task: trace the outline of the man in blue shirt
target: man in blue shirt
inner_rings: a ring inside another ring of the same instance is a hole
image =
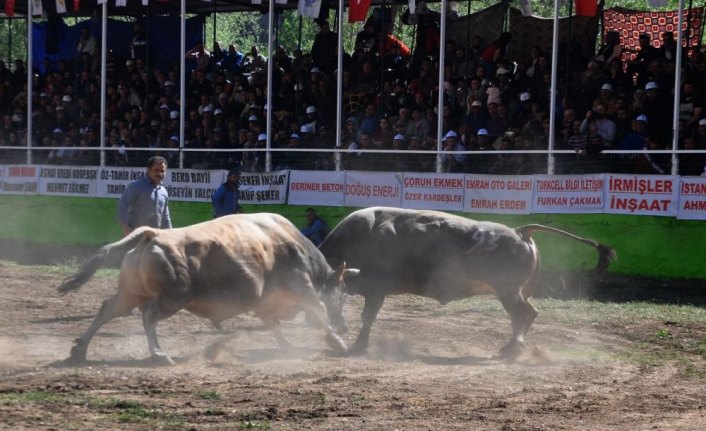
[[[214,211],[213,214],[215,219],[216,218],[226,215],[238,213],[242,211],[239,205],[238,192],[240,173],[237,169],[231,169],[228,174],[226,182],[219,186],[213,194],[211,198]]]
[[[320,243],[324,240],[328,232],[326,224],[323,219],[321,219],[313,208],[306,208],[305,215],[307,219],[307,225],[301,229],[301,232],[308,238],[318,247]]]
[[[136,228],[142,226],[149,226],[155,228],[172,228],[168,204],[168,193],[165,187],[161,184],[165,176],[167,168],[167,160],[159,155],[148,158],[146,176],[134,181],[127,186],[118,203],[118,220],[122,227],[123,234],[127,235]]]

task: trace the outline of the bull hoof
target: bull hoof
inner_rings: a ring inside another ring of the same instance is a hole
[[[169,357],[169,356],[162,352],[154,352],[151,356],[151,362],[156,365],[173,366],[177,364]]]
[[[349,353],[349,356],[362,356],[366,354],[367,352],[367,345],[365,344],[356,342],[351,348],[348,353]]]
[[[74,341],[74,345],[72,347],[70,351],[70,357],[65,361],[68,363],[82,363],[86,361],[87,351],[87,345],[83,339],[78,338]]]
[[[348,348],[344,341],[336,334],[331,332],[326,335],[326,340],[330,347],[335,351],[340,353],[344,353],[348,352]]]
[[[498,359],[504,360],[510,362],[515,362],[519,356],[523,353],[525,347],[524,343],[520,342],[511,341],[502,348],[496,357]]]

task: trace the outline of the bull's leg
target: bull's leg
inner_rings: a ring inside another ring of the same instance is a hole
[[[351,353],[356,355],[365,353],[369,343],[369,337],[372,325],[376,318],[383,304],[385,297],[384,295],[373,293],[373,294],[366,296],[363,310],[361,313],[362,326],[358,336],[351,350]]]
[[[325,306],[316,293],[314,288],[311,285],[301,291],[299,298],[303,307],[316,317],[316,318],[322,325],[326,334],[325,338],[330,347],[337,352],[347,352],[348,350],[347,346],[341,337],[336,333],[331,324]]]
[[[279,345],[282,350],[288,350],[292,348],[291,344],[286,340],[282,331],[279,319],[269,316],[261,317],[267,327],[272,330]]]
[[[89,327],[80,338],[75,339],[74,344],[71,349],[69,361],[76,362],[81,362],[86,360],[87,350],[90,341],[100,328],[105,324],[116,317],[123,316],[134,307],[122,294],[119,293],[104,301],[98,313]]]
[[[512,328],[512,339],[499,351],[499,356],[508,360],[514,360],[521,354],[524,349],[524,336],[528,331],[532,323],[538,314],[536,308],[528,301],[524,299],[520,293],[505,297],[500,297],[500,301],[510,317]]]
[[[158,297],[141,308],[143,324],[146,334],[151,357],[156,360],[170,365],[174,365],[173,360],[166,354],[163,351],[159,344],[156,331],[158,322],[171,316],[180,310],[187,301],[175,299],[166,300],[161,297]]]

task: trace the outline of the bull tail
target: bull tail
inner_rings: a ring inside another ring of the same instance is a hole
[[[133,248],[141,241],[145,238],[150,239],[156,235],[156,230],[145,227],[137,229],[120,241],[103,246],[99,251],[82,264],[78,271],[69,277],[57,288],[58,292],[62,295],[79,288],[89,280],[95,273],[100,268],[104,266],[117,265],[128,251]]]
[[[603,244],[591,239],[581,237],[559,229],[537,224],[530,224],[515,228],[515,230],[525,241],[529,241],[533,232],[538,231],[549,232],[565,236],[575,240],[592,246],[597,249],[599,256],[597,264],[593,271],[595,275],[599,275],[603,274],[613,260],[617,259],[617,254],[614,249],[607,245]]]

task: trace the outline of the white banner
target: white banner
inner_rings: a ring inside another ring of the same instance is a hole
[[[344,171],[291,171],[288,192],[288,197],[287,202],[292,205],[344,206],[344,194],[346,174]]]
[[[36,194],[38,189],[40,166],[36,165],[0,165],[0,194]]]
[[[347,171],[345,179],[345,191],[344,202],[345,206],[356,207],[385,206],[400,207],[402,191],[402,174],[397,173],[379,172]]]
[[[284,204],[286,201],[286,196],[290,171],[276,171],[268,173],[247,173],[243,172],[240,179],[239,194],[239,204]],[[225,178],[218,183],[220,184],[225,181]],[[224,170],[224,177],[226,173]]]
[[[97,196],[103,198],[120,198],[128,184],[133,181],[144,177],[146,173],[146,168],[124,167],[105,167],[99,169],[97,184]]]
[[[534,175],[534,190],[532,206],[532,212],[537,213],[602,213],[604,208],[604,194],[605,174],[588,174],[584,175]]]
[[[465,181],[464,211],[472,213],[517,214],[529,214],[532,206],[533,181],[531,176],[518,176],[480,175],[466,174]]]
[[[224,182],[225,171],[219,170],[214,171],[193,169],[169,169],[163,182],[168,192],[170,200],[181,201],[210,202],[211,196],[217,187]]]
[[[463,211],[464,185],[464,174],[416,173],[404,173],[403,186],[404,184],[404,190],[402,198],[402,208],[419,209],[432,209],[452,211]]]
[[[647,176],[616,174],[606,174],[607,182],[605,196],[605,213],[668,216],[677,216],[679,177],[663,175]]]
[[[98,173],[98,167],[79,167],[46,165],[41,165],[38,192],[41,195],[72,196],[95,197]]]
[[[677,213],[677,218],[681,219],[706,220],[706,177],[682,177],[680,181],[680,192],[679,205]]]

